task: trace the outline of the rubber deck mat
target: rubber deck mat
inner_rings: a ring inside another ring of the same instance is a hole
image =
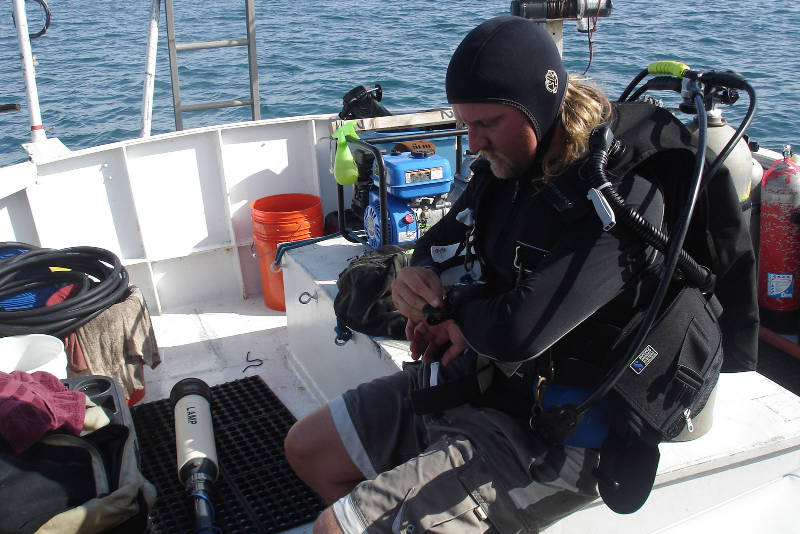
[[[325,506],[319,496],[296,477],[287,462],[283,450],[283,440],[295,419],[259,376],[253,376],[212,387],[211,409],[220,474],[214,486],[211,498],[215,511],[215,525],[225,533],[269,533],[278,532],[313,521]],[[143,475],[159,490],[157,500],[151,513],[150,534],[186,533],[195,531],[193,504],[178,479],[173,413],[168,398],[137,406],[131,409],[140,449]]]

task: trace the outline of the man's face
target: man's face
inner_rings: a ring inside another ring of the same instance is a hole
[[[490,163],[492,171],[497,178],[510,178],[522,175],[530,168],[537,150],[538,142],[532,126],[524,114],[515,108],[503,104],[485,103],[452,104],[456,119],[464,124],[468,129],[469,150],[484,156]]]

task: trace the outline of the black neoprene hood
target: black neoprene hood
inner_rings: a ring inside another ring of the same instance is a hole
[[[511,106],[523,112],[531,122],[539,141],[553,127],[559,114],[567,86],[567,73],[563,65],[558,49],[550,36],[540,24],[517,16],[506,15],[493,18],[479,25],[468,34],[456,49],[449,63],[446,78],[446,92],[449,103],[497,103]]]

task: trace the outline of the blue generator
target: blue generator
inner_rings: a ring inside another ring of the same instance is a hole
[[[394,152],[383,157],[386,173],[388,224],[388,243],[382,243],[380,219],[379,184],[377,165],[373,165],[372,184],[369,190],[369,201],[364,210],[363,220],[369,246],[375,249],[383,245],[411,243],[421,237],[427,229],[441,219],[450,207],[446,198],[453,182],[453,177],[449,161],[432,150],[420,149],[407,152]]]

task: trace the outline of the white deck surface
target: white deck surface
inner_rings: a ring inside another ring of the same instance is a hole
[[[254,375],[260,375],[273,391],[295,417],[302,418],[319,404],[290,369],[288,361],[289,350],[285,314],[268,309],[260,297],[236,303],[214,303],[200,308],[194,307],[175,313],[153,316],[152,320],[163,362],[154,370],[145,367],[146,393],[142,403],[167,398],[173,385],[182,378],[193,376],[205,380],[210,386]],[[251,360],[262,359],[264,364],[245,369],[250,363],[246,362],[248,352]]]

